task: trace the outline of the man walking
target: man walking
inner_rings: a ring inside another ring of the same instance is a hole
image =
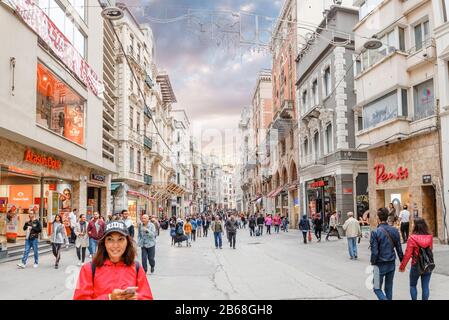
[[[259,214],[259,217],[257,219],[258,230],[258,234],[261,236],[263,234],[263,230],[264,222],[265,222],[264,218],[262,214]]]
[[[195,216],[193,216],[193,217],[190,221],[192,228],[191,239],[192,241],[196,241],[196,236],[197,224],[197,220]]]
[[[98,212],[94,212],[93,217],[89,222],[87,230],[89,238],[89,247],[90,259],[96,253],[97,249],[97,243],[102,237],[104,233],[105,229],[105,223],[100,219],[99,218],[100,216]]]
[[[343,226],[344,231],[345,229],[347,239],[348,241],[348,248],[351,261],[352,260],[357,259],[357,238],[361,235],[361,231],[359,222],[354,218],[354,213],[352,212],[348,212],[348,218],[345,222]]]
[[[34,259],[34,263],[33,267],[36,268],[38,267],[38,239],[40,232],[41,234],[42,228],[40,222],[37,218],[33,210],[31,210],[29,214],[29,220],[24,224],[23,229],[26,233],[25,248],[23,257],[21,262],[17,266],[21,268],[25,268],[30,251],[31,248],[33,248]]]
[[[131,238],[134,239],[134,226],[133,222],[129,216],[129,214],[128,210],[122,210],[121,213],[123,221],[125,224],[128,230],[128,232]]]
[[[147,261],[149,262],[152,274],[154,272],[155,264],[155,249],[157,233],[155,225],[149,221],[149,216],[145,214],[141,218],[142,223],[138,224],[138,246],[141,247],[142,259],[142,264],[143,268],[147,273]]]
[[[332,236],[337,236],[339,240],[340,238],[341,240],[337,227],[337,216],[335,211],[334,211],[329,220],[329,231],[326,237],[326,241],[328,241],[329,237]]]
[[[399,215],[400,224],[401,236],[402,234],[403,243],[406,243],[408,239],[409,235],[409,228],[410,212],[406,209],[408,209],[408,205],[404,205],[402,210]]]
[[[70,227],[70,237],[69,242],[73,244],[74,244],[76,240],[75,229],[77,222],[77,209],[73,209],[73,211],[69,213]]]
[[[248,221],[249,225],[250,232],[250,236],[255,236],[256,219],[255,219],[254,215],[251,215]]]
[[[378,210],[377,215],[379,226],[371,232],[370,242],[371,254],[371,263],[374,267],[373,271],[374,275],[373,280],[373,290],[379,300],[392,300],[393,288],[393,281],[395,269],[396,252],[401,262],[403,258],[403,253],[400,242],[400,236],[398,230],[387,223],[389,212],[385,207]],[[384,291],[382,291],[382,284],[384,284]]]
[[[309,218],[308,220],[307,215],[303,215],[303,216],[299,223],[299,229],[302,231],[304,244],[307,244],[307,234],[311,228],[310,227]]]
[[[211,224],[211,228],[214,233],[214,236],[215,246],[217,250],[218,248],[222,249],[222,234],[224,227],[223,229],[223,224],[220,217],[217,215]]]
[[[231,217],[231,218],[226,221],[225,227],[228,233],[230,245],[233,249],[235,249],[236,239],[236,235],[237,231],[238,223],[235,218],[233,214]]]

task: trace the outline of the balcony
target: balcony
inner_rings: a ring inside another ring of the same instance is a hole
[[[379,147],[386,144],[407,138],[410,133],[410,120],[403,116],[398,116],[388,120],[380,123],[374,127],[366,129],[359,131],[356,135],[356,145],[358,150],[366,150]]]
[[[145,174],[144,174],[144,183],[147,185],[151,185],[153,181],[152,182],[153,178],[151,175]]]
[[[152,150],[152,139],[146,136],[144,136],[144,147],[150,151]]]
[[[150,119],[152,118],[152,113],[149,107],[145,104],[144,107],[144,115]]]
[[[153,80],[150,75],[146,74],[145,79],[145,84],[151,89],[153,88],[155,84]]]
[[[390,54],[365,70],[355,78],[355,87],[357,94],[357,105],[363,105],[396,87],[409,87],[409,77],[407,71],[407,53],[397,51]],[[378,81],[381,75],[382,81]]]
[[[417,51],[416,46],[408,50],[409,55],[407,58],[407,71],[411,71],[420,67],[427,64],[433,64],[437,57],[436,47],[434,39],[430,38],[422,42],[422,47]]]
[[[277,111],[274,117],[271,127],[273,129],[278,130],[278,135],[279,139],[284,139],[288,132],[293,128],[294,122],[294,102],[291,100],[284,100],[281,106],[281,109]]]
[[[301,168],[315,166],[322,166],[326,164],[324,158],[320,157],[320,155],[317,155],[312,153],[312,154],[303,155],[300,160],[300,164]]]

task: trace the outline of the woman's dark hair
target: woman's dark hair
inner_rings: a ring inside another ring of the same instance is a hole
[[[59,217],[60,218],[59,222],[62,223],[62,217],[58,214],[56,214],[53,221],[53,225],[56,221],[56,218]]]
[[[403,207],[404,210],[407,210],[408,208],[407,204],[406,206],[405,204]]]
[[[109,257],[105,246],[105,242],[107,235],[98,241],[98,247],[97,252],[92,260],[96,267],[100,267],[103,266],[105,261],[109,259]],[[133,240],[129,235],[126,236],[127,242],[127,246],[125,251],[122,256],[122,260],[127,266],[131,266],[135,261],[137,255]]]
[[[413,229],[412,234],[423,235],[430,235],[429,229],[427,224],[425,220],[422,218],[419,217],[414,219],[414,225]]]
[[[80,219],[86,215],[84,214],[80,214],[79,219]]]

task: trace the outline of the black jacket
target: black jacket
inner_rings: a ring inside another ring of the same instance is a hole
[[[322,229],[323,221],[320,219],[314,219],[313,222],[314,225],[316,230],[320,230]]]
[[[305,219],[302,218],[300,221],[299,225],[299,229],[302,231],[305,231],[310,230],[310,224],[308,219],[307,218]]]
[[[249,227],[254,227],[256,224],[256,220],[253,216],[252,218],[249,218]]]
[[[238,224],[236,220],[235,219],[233,223],[231,219],[228,219],[225,224],[225,226],[226,230],[230,233],[234,233],[238,230],[237,229]]]
[[[39,220],[35,219],[37,220],[31,221],[33,222],[28,221],[24,224],[23,229],[25,231],[27,230],[28,226],[31,226],[32,228],[30,232],[29,240],[32,240],[37,239],[42,230],[42,228]]]
[[[257,223],[258,225],[263,224],[264,224],[265,220],[263,217],[258,217],[257,219]]]
[[[403,253],[400,240],[400,236],[398,230],[391,226],[386,223],[382,223],[376,229],[371,232],[370,243],[371,253],[371,257],[370,261],[372,265],[377,265],[383,263],[394,262],[396,258],[395,250],[401,262],[403,258]],[[389,238],[386,232],[391,236],[391,241]]]

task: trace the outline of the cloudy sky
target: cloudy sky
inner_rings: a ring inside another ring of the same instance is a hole
[[[159,70],[167,70],[177,99],[176,109],[186,109],[190,119],[193,133],[203,147],[203,153],[224,154],[227,162],[235,159],[235,147],[233,143],[238,135],[238,123],[242,107],[250,104],[258,72],[264,68],[271,68],[271,58],[268,53],[260,52],[240,43],[239,37],[231,33],[217,32],[218,28],[236,31],[234,23],[240,19],[244,40],[254,40],[255,28],[255,18],[251,13],[259,15],[259,25],[268,26],[273,22],[268,17],[277,18],[283,1],[263,0],[125,0],[141,23],[147,23],[152,27],[156,44],[156,63]],[[211,16],[204,9],[223,12],[214,17],[215,26],[213,37],[210,25]],[[172,22],[166,20],[187,14],[191,15],[187,18]],[[261,33],[259,41],[265,43],[269,40]],[[229,11],[240,13],[240,17],[226,12]]]

